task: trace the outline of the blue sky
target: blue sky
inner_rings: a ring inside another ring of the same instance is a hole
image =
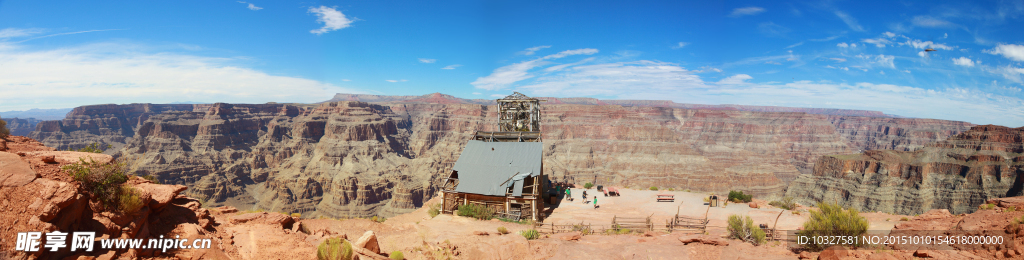
[[[0,1],[0,111],[69,107],[104,103],[229,102],[234,103],[319,102],[339,93],[418,95],[439,92],[466,98],[492,98],[516,91],[535,96],[670,100],[682,103],[762,105],[876,110],[901,116],[955,120],[1020,127],[1024,121],[1024,1],[987,1],[979,3],[956,1],[664,1],[561,1],[557,3],[525,1],[446,1],[437,3],[386,1]]]

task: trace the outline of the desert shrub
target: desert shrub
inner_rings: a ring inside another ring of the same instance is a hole
[[[301,213],[291,213],[293,214],[289,214],[293,217],[297,218],[301,218]]]
[[[389,258],[395,260],[403,260],[405,259],[403,253],[400,251],[397,250],[390,253]]]
[[[130,214],[137,212],[138,210],[142,208],[145,202],[142,199],[138,190],[125,184],[121,184],[118,193],[118,200],[117,198],[118,207],[123,213]]]
[[[155,175],[149,174],[148,175],[140,176],[139,177],[149,181],[155,184],[161,184],[161,183],[158,178]]]
[[[668,191],[675,191],[675,189],[673,188],[669,188]]]
[[[497,229],[498,233],[503,234],[508,234],[510,233],[507,228],[506,228],[502,226],[503,227],[498,227]]]
[[[317,248],[317,254],[318,260],[351,260],[353,256],[352,244],[347,240],[340,238],[330,238],[323,241]]]
[[[584,188],[587,189],[589,189],[594,186],[592,183],[587,182],[587,183],[584,184]]]
[[[900,221],[908,221],[910,220],[906,217],[902,217],[901,216]]]
[[[3,120],[0,120],[0,139],[6,139],[6,137],[10,135],[10,131],[9,130],[6,126],[7,122]]]
[[[468,204],[459,206],[458,211],[458,216],[463,216],[476,218],[482,220],[487,220],[492,218],[494,214],[494,210],[488,207],[474,204]]]
[[[728,196],[728,201],[739,202],[747,203],[752,201],[752,195],[745,194],[741,191],[730,191],[729,195]]]
[[[1003,211],[1006,212],[1013,212],[1019,210],[1016,208],[1017,207],[1011,206],[1007,208]]]
[[[120,186],[128,180],[126,162],[120,160],[107,164],[103,164],[95,161],[90,158],[89,162],[81,158],[79,162],[61,167],[66,172],[97,200],[103,203],[104,206],[111,209],[118,207],[118,201],[121,190]]]
[[[658,189],[658,187],[654,186],[650,187],[649,189],[653,191],[657,191]]]
[[[766,234],[763,230],[756,226],[755,226],[751,217],[747,216],[745,218],[738,215],[730,215],[728,218],[728,224],[727,228],[731,237],[747,242],[751,242],[755,245],[759,245],[764,243]]]
[[[436,203],[429,206],[428,214],[429,214],[431,218],[435,217],[440,214],[440,209],[441,205]]]
[[[868,227],[868,222],[864,217],[859,216],[859,212],[855,209],[845,210],[837,204],[818,202],[818,210],[809,211],[810,217],[803,225],[803,231],[799,231],[797,235],[806,236],[859,236],[865,233]],[[809,249],[819,251],[830,245],[820,245],[812,241],[806,245]],[[847,245],[850,246],[859,246],[859,244]]]
[[[980,209],[986,210],[995,208],[995,204],[991,204],[992,203],[988,204],[982,204],[980,207]]]
[[[593,233],[593,231],[589,225],[585,225],[579,224],[581,225],[573,225],[572,227],[572,231],[581,233],[581,235],[588,235]]]
[[[533,229],[528,229],[530,230],[525,230],[520,232],[520,234],[524,237],[529,240],[533,240],[539,238],[539,233],[537,230]]]
[[[788,210],[791,210],[797,207],[796,206],[795,202],[793,202],[793,198],[789,196],[785,196],[782,201],[773,201],[769,203],[769,205]]]
[[[83,148],[76,150],[76,151],[80,152],[99,153],[103,153],[104,151],[98,143],[91,143],[91,144]],[[105,148],[103,149],[109,149],[113,146],[107,144]]]

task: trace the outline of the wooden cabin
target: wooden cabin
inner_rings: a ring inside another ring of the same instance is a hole
[[[543,196],[546,189],[547,176],[543,174],[542,152],[543,146],[541,142],[489,142],[470,140],[446,179],[443,179],[443,197],[442,212],[447,213],[454,213],[460,205],[475,204],[492,208],[498,216],[517,220],[525,217],[537,221],[542,220],[541,212],[545,207]]]

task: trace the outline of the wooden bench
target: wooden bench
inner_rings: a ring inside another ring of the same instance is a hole
[[[660,202],[674,202],[674,195],[666,194],[658,194],[657,197],[657,201]]]

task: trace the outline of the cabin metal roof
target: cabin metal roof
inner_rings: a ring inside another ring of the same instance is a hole
[[[507,187],[514,186],[512,196],[522,196],[523,178],[541,175],[542,152],[543,144],[539,142],[486,142],[475,140],[470,140],[452,169],[458,173],[459,184],[455,189],[456,192],[495,196],[505,196]]]

